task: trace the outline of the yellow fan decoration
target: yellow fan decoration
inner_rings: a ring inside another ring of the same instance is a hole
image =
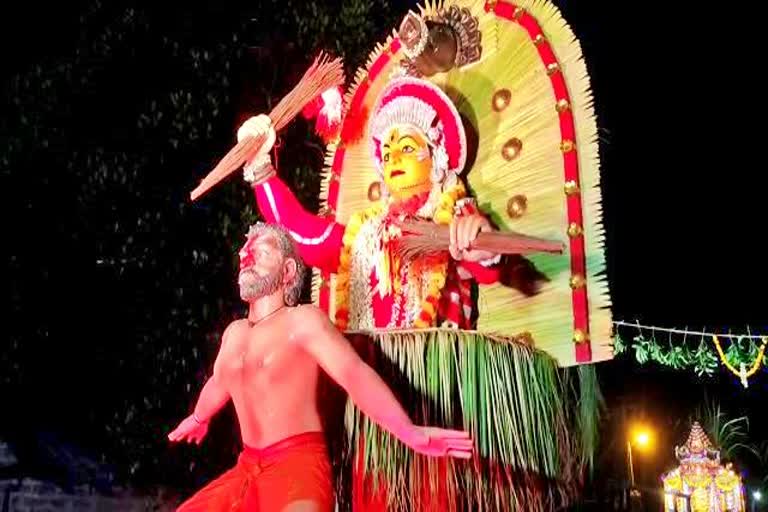
[[[463,119],[469,137],[469,157],[461,175],[482,212],[491,218],[499,229],[547,239],[563,240],[567,248],[564,254],[535,254],[526,258],[540,276],[533,294],[502,284],[479,286],[477,331],[525,341],[553,356],[562,366],[612,359],[610,298],[605,269],[597,130],[589,78],[578,41],[556,7],[547,1],[533,0],[518,2],[464,0],[453,2],[427,2],[415,16],[431,26],[441,23],[457,27],[463,52],[453,68],[421,76],[439,87],[450,97]],[[321,194],[322,209],[343,223],[380,200],[378,176],[369,152],[367,121],[380,93],[394,75],[419,69],[408,55],[402,28],[376,47],[365,66],[358,70],[345,98],[345,114],[339,139],[329,145]],[[336,277],[316,270],[313,282],[313,299],[334,318]]]

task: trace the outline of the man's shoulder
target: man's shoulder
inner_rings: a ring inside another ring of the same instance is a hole
[[[247,318],[239,318],[234,320],[229,324],[225,330],[225,333],[230,330],[234,329],[238,329],[243,327],[247,325],[248,321]]]
[[[226,327],[222,336],[222,341],[226,341],[227,338],[232,336],[243,330],[243,328],[247,326],[247,318],[241,318],[233,321]]]
[[[296,340],[305,338],[307,334],[317,334],[329,321],[326,313],[315,305],[309,304],[303,304],[293,308],[288,320],[292,327],[291,331]]]
[[[318,307],[312,304],[302,304],[293,308],[292,315],[298,322],[313,322],[322,319],[326,314]]]

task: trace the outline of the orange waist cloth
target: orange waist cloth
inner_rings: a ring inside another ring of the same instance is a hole
[[[316,505],[319,512],[331,512],[334,506],[331,470],[324,435],[320,432],[309,432],[290,437],[264,448],[245,447],[234,467],[204,487],[177,509],[182,512],[215,511],[238,511],[277,512],[294,503],[311,503]]]

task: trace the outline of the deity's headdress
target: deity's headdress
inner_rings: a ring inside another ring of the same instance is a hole
[[[458,111],[446,94],[438,87],[423,79],[404,76],[395,78],[384,88],[373,110],[369,125],[370,149],[372,157],[380,174],[383,166],[382,161],[381,145],[387,131],[394,125],[407,125],[416,128],[425,134],[432,149],[433,165],[433,182],[441,183],[447,180],[453,180],[463,170],[467,156],[466,134]]]

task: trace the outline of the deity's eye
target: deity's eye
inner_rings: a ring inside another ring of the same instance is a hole
[[[389,162],[390,158],[390,156],[388,153],[384,155],[383,160],[385,162]]]
[[[405,153],[410,153],[414,152],[415,149],[411,146],[410,145],[406,145],[402,148],[402,152]]]

